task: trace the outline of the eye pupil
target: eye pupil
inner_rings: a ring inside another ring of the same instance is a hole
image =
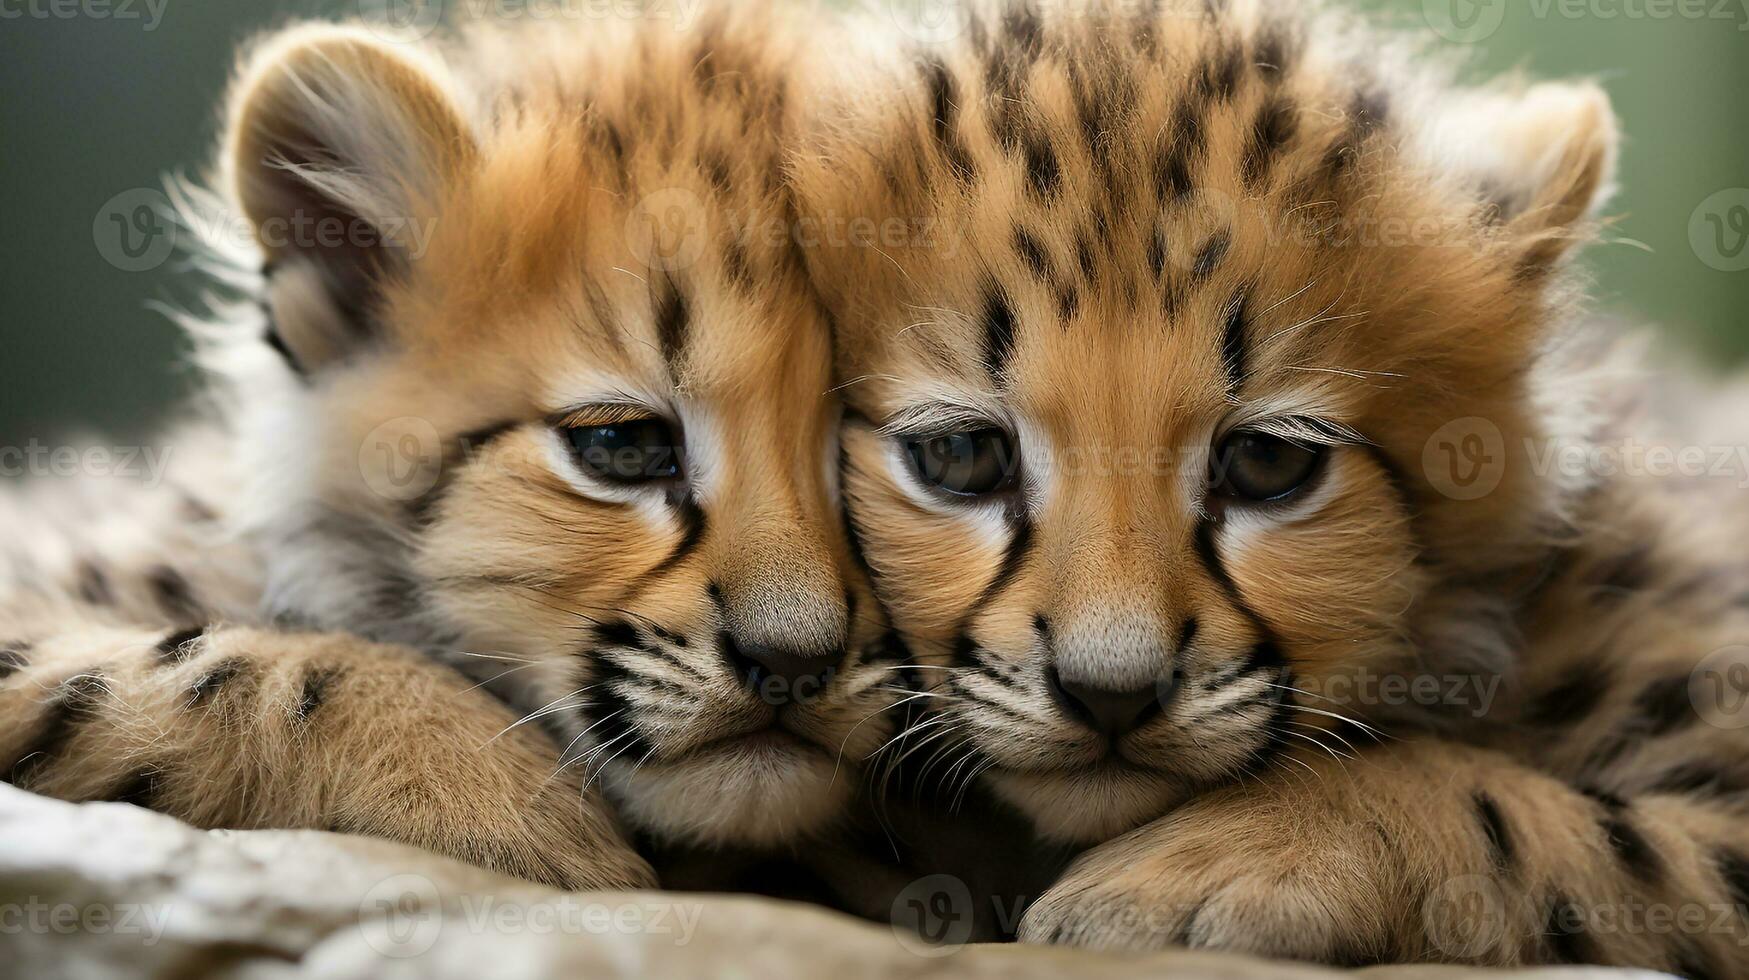
[[[1230,436],[1218,447],[1214,461],[1214,483],[1222,491],[1236,498],[1258,502],[1279,500],[1291,495],[1310,481],[1322,456],[1322,450],[1263,433],[1240,431]]]
[[[635,419],[603,425],[570,427],[563,431],[576,460],[584,470],[599,478],[618,483],[636,483],[677,479],[681,474],[681,451],[671,427],[662,419]]]
[[[1018,469],[1012,441],[1006,432],[993,428],[986,429],[960,431],[905,443],[913,468],[925,483],[957,496],[980,496],[1009,487]]]

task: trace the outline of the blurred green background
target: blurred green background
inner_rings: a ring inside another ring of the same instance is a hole
[[[198,173],[214,137],[217,105],[237,42],[258,30],[297,16],[346,16],[393,0],[0,0],[0,213],[7,218],[0,256],[0,446],[97,431],[112,439],[143,436],[190,384],[179,358],[185,347],[175,327],[146,306],[151,300],[189,301],[200,284],[177,259],[131,273],[114,262],[119,194],[155,189],[166,172]],[[1749,357],[1749,248],[1749,189],[1749,158],[1749,0],[1352,0],[1410,31],[1435,31],[1443,42],[1475,50],[1478,74],[1521,67],[1542,76],[1589,75],[1600,78],[1612,94],[1628,135],[1613,241],[1590,253],[1604,308],[1651,321],[1713,364],[1737,364]],[[502,0],[511,11],[532,9],[525,0]]]

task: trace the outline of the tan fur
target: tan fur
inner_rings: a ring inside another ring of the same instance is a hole
[[[64,618],[19,623],[20,664],[6,684],[23,750],[71,731],[74,739],[21,773],[27,786],[92,799],[113,791],[124,766],[149,765],[163,773],[150,801],[197,823],[347,828],[402,839],[555,883],[632,886],[649,883],[605,809],[659,843],[782,846],[829,832],[843,811],[858,763],[891,733],[893,655],[838,525],[829,332],[793,247],[781,147],[809,61],[789,15],[722,4],[692,24],[593,22],[573,30],[476,26],[425,46],[390,45],[360,25],[301,25],[262,41],[243,59],[213,194],[187,192],[190,225],[243,215],[256,241],[238,253],[208,256],[244,294],[196,329],[226,426],[226,489],[211,506],[224,532],[255,565],[217,621],[298,627],[283,635],[213,629],[200,662],[236,655],[249,668],[213,677],[250,725],[225,724],[177,695],[204,676],[193,665],[152,673],[140,651],[82,635],[95,622],[158,626],[161,611],[74,606]],[[563,429],[655,417],[682,433],[685,479],[672,486],[611,486],[572,460]],[[736,656],[765,648],[836,664],[818,693],[782,700],[748,687]],[[113,697],[58,731],[44,713],[67,676],[98,669]],[[286,720],[299,671],[317,664],[339,669],[302,743]],[[295,233],[300,223],[343,232],[338,243]],[[385,697],[382,676],[408,685],[405,697]],[[457,666],[511,707],[469,689]]]
[[[1588,84],[1458,88],[1421,53],[1315,6],[1240,2],[1161,7],[1090,2],[974,4],[953,39],[935,46],[865,24],[867,71],[845,82],[794,165],[805,212],[939,229],[934,239],[810,249],[810,267],[837,316],[840,370],[850,408],[845,492],[882,600],[920,653],[956,658],[932,698],[934,736],[973,753],[985,784],[1056,840],[1097,843],[1025,916],[1021,938],[1128,949],[1187,943],[1328,960],[1592,961],[1733,976],[1749,974],[1738,917],[1746,841],[1725,816],[1742,813],[1741,735],[1705,725],[1686,701],[1688,673],[1742,618],[1716,592],[1728,580],[1715,547],[1693,547],[1658,487],[1538,471],[1535,454],[1551,443],[1595,446],[1633,435],[1594,345],[1572,341],[1574,281],[1563,269],[1610,184],[1617,138],[1605,95]],[[1324,471],[1288,502],[1261,506],[1221,499],[1209,486],[1211,446],[1247,425],[1326,445]],[[996,500],[946,501],[911,474],[904,438],[991,427],[1009,431],[1020,448],[1021,489]],[[1551,935],[1550,912],[1566,901],[1592,911],[1635,901],[1706,905],[1731,912],[1704,930]],[[1050,693],[1052,671],[1093,687],[1168,691],[1153,719],[1108,744]],[[1337,692],[1366,675],[1500,685],[1485,718],[1446,697],[1423,706]],[[1486,942],[1453,945],[1438,897],[1474,877],[1502,896],[1507,912]],[[1440,473],[1442,428],[1477,429],[1498,433],[1487,492],[1469,495]],[[1489,813],[1505,827],[1507,855],[1489,844]],[[1595,674],[1607,695],[1573,688]]]

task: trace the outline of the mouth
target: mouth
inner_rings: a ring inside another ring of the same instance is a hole
[[[607,787],[625,818],[660,841],[705,847],[726,845],[779,848],[828,830],[848,807],[855,780],[854,767],[816,741],[775,722],[762,727],[720,735],[671,757],[614,767],[606,776]]]
[[[1049,839],[1086,844],[1110,839],[1166,813],[1191,793],[1185,781],[1154,768],[1139,766],[1113,754],[1096,764],[1068,769],[1022,770],[993,767],[988,774],[989,784],[996,794],[1026,815],[1040,834]]]

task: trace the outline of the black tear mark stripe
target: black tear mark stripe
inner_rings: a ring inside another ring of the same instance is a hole
[[[688,340],[690,312],[688,299],[671,277],[663,276],[660,289],[655,298],[653,312],[660,350],[672,376],[678,376]]]
[[[309,374],[308,370],[288,345],[279,329],[276,318],[267,304],[263,303],[262,309],[267,318],[263,341],[282,360],[293,375],[300,379],[307,379]]]
[[[1487,793],[1479,791],[1472,796],[1472,803],[1477,819],[1487,843],[1490,862],[1496,870],[1503,872],[1508,871],[1514,866],[1516,853],[1514,841],[1497,804]]]
[[[220,661],[201,673],[188,690],[187,707],[197,707],[211,704],[215,696],[239,679],[247,676],[252,668],[250,662],[242,657],[229,657]]]
[[[3,781],[22,787],[32,782],[59,754],[66,744],[81,728],[95,717],[101,705],[111,694],[107,678],[100,672],[92,672],[71,678],[62,683],[47,707],[36,734],[11,764]]]
[[[991,378],[1000,384],[1008,364],[1014,353],[1016,342],[1016,322],[1011,301],[1001,286],[993,284],[987,287],[983,323],[985,367]]]
[[[1030,520],[1024,517],[1018,517],[1011,521],[1010,539],[997,572],[981,592],[966,616],[966,622],[970,622],[982,608],[1002,593],[1010,584],[1024,563],[1030,551],[1034,535],[1034,528]]]
[[[168,665],[180,663],[192,657],[198,650],[205,637],[205,630],[202,626],[173,633],[164,638],[156,647],[157,658],[159,663]]]
[[[1222,561],[1215,537],[1218,527],[1214,520],[1206,519],[1199,522],[1193,534],[1194,549],[1205,570],[1221,589],[1238,612],[1251,622],[1259,637],[1252,656],[1273,652],[1280,665],[1285,668],[1286,661],[1273,629],[1256,610],[1251,607]]]

